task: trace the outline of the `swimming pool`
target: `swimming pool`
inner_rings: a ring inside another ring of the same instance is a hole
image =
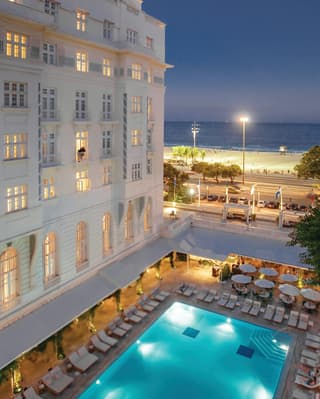
[[[108,368],[103,372],[91,386],[77,398],[82,399],[164,399],[182,398],[205,399],[211,398],[220,399],[273,399],[291,341],[290,335],[215,313],[177,302],[174,302],[150,328],[134,343]]]

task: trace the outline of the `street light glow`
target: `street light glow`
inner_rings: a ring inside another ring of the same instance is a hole
[[[242,181],[243,185],[245,181],[245,142],[246,128],[246,124],[249,120],[250,119],[246,116],[242,116],[241,118],[240,116],[240,121],[242,124]]]
[[[249,120],[250,119],[246,116],[242,116],[244,117],[240,117],[240,122],[245,123],[247,123]]]

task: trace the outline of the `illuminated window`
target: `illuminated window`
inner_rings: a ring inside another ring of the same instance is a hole
[[[103,61],[103,75],[109,77],[113,76],[112,75],[112,68],[110,59],[104,58]]]
[[[142,111],[142,96],[132,96],[131,101],[131,112],[134,113],[141,113]]]
[[[27,36],[25,35],[12,32],[7,32],[6,35],[6,54],[7,56],[16,58],[25,59],[27,58],[27,45],[28,43]]]
[[[88,159],[88,132],[86,131],[78,131],[80,132],[76,132],[76,159],[77,161],[86,160]]]
[[[12,247],[5,250],[0,256],[0,304],[4,304],[14,299],[17,295],[17,268],[18,264],[17,255],[17,251]]]
[[[137,42],[138,33],[136,31],[129,29],[127,29],[127,41],[131,43],[132,44],[136,44]]]
[[[78,10],[76,13],[76,27],[77,31],[85,32],[87,28],[87,13],[83,11]]]
[[[144,229],[146,232],[150,230],[151,228],[151,210],[152,210],[151,205],[151,201],[150,197],[147,201],[145,208],[144,217]]]
[[[134,236],[133,223],[133,209],[131,201],[129,201],[128,206],[127,214],[126,214],[124,222],[125,232],[125,239],[128,240],[132,240]]]
[[[6,107],[19,108],[23,108],[27,106],[27,83],[14,82],[10,81],[5,81],[4,84],[4,106]]]
[[[76,70],[80,72],[88,72],[88,56],[86,52],[84,52],[78,51],[76,54]]]
[[[137,146],[142,145],[142,130],[140,129],[135,129],[131,130],[131,145],[133,146]]]
[[[148,48],[152,49],[153,47],[153,38],[147,36],[146,39],[145,46]]]
[[[82,222],[78,223],[76,229],[76,266],[79,267],[88,262],[87,245],[87,227],[86,223],[82,221]]]
[[[4,135],[4,158],[5,160],[9,160],[25,158],[27,157],[27,134],[23,133],[19,133],[15,134],[8,134]]]
[[[132,79],[139,80],[141,80],[142,74],[142,66],[139,64],[132,64],[131,67],[131,75]]]
[[[107,120],[111,120],[112,114],[112,96],[109,94],[103,94],[102,97],[102,120],[107,121]]]
[[[42,91],[42,101],[41,105],[42,107],[41,111],[42,119],[45,120],[56,120],[57,116],[56,107],[56,89],[52,88],[43,88]]]
[[[52,44],[48,43],[43,43],[42,50],[42,57],[43,61],[45,64],[54,65],[56,64],[56,46]]]
[[[55,197],[55,193],[54,178],[52,177],[48,177],[50,178],[44,178],[43,181],[42,185],[43,195],[43,199],[46,200],[50,199]]]
[[[103,173],[103,183],[104,185],[108,185],[111,184],[112,180],[112,169],[111,164],[107,164],[104,166]]]
[[[44,12],[50,15],[56,16],[57,10],[58,5],[56,0],[44,0]]]
[[[56,162],[56,133],[54,132],[43,132],[42,135],[41,139],[42,153],[42,163],[45,164],[51,164]]]
[[[112,246],[111,245],[111,217],[109,213],[105,213],[103,217],[102,222],[103,242],[103,255],[106,256],[110,251]]]
[[[110,156],[112,152],[112,132],[108,130],[109,131],[103,131],[102,134],[102,156],[105,157]]]
[[[56,248],[56,236],[54,232],[49,232],[46,236],[43,242],[43,254],[44,274],[44,278],[45,282],[47,282],[55,278],[57,275]]]
[[[77,91],[75,94],[75,120],[87,120],[88,118],[87,105],[87,92],[83,91]]]
[[[20,185],[18,186],[8,187],[6,190],[6,195],[7,213],[18,211],[27,208],[27,186],[25,185]]]
[[[132,164],[132,181],[142,180],[142,167],[141,163],[136,163]]]
[[[149,121],[153,120],[153,114],[152,99],[151,97],[147,97],[147,121]]]
[[[82,192],[89,191],[90,189],[90,182],[88,176],[88,172],[87,170],[84,170],[76,172],[76,188],[77,192]]]

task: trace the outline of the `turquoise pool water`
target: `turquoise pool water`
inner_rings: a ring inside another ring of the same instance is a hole
[[[175,302],[159,319],[108,368],[104,371],[90,387],[80,395],[78,399],[174,399],[178,398],[189,399],[272,399],[275,393],[291,340],[288,334],[269,329],[177,302]]]

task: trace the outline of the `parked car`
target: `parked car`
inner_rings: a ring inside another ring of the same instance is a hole
[[[308,210],[308,206],[306,205],[300,205],[299,210],[303,212],[306,212]]]
[[[214,195],[210,194],[209,196],[208,194],[208,198],[207,196],[208,201],[217,201],[219,197],[217,196],[219,195]]]
[[[218,199],[219,202],[221,202],[225,203],[226,201],[226,196],[224,195],[220,195]]]
[[[230,197],[229,202],[232,203],[238,203],[238,198],[236,197]]]
[[[266,201],[264,200],[259,200],[257,203],[257,207],[262,208],[264,208],[266,205]]]
[[[270,201],[268,203],[267,201],[266,207],[270,209],[277,209],[279,208],[279,204],[278,202]]]
[[[243,205],[244,204],[248,204],[248,199],[244,197],[240,197],[238,201],[238,203]]]
[[[299,210],[299,204],[295,203],[290,203],[286,205],[286,209],[288,210],[292,210],[295,211]]]

